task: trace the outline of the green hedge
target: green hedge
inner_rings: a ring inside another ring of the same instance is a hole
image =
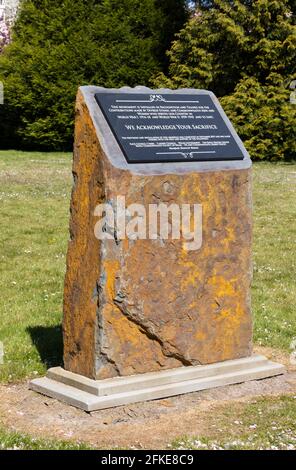
[[[110,87],[148,85],[151,75],[164,68],[166,50],[169,46],[175,32],[179,30],[186,20],[185,0],[23,0],[20,14],[13,31],[13,40],[0,57],[0,79],[5,83],[5,106],[0,106],[0,131],[2,147],[14,146],[55,150],[71,148],[73,133],[73,110],[77,88],[81,85],[92,84]]]
[[[200,2],[205,8],[198,8],[195,15],[178,35],[168,53],[169,61],[169,73],[159,73],[154,82],[155,86],[166,86],[172,88],[189,87],[211,89],[220,98],[225,109],[253,158],[274,160],[295,159],[295,105],[291,104],[289,98],[289,84],[296,75],[296,45],[295,0],[281,0],[231,1],[217,0],[210,2]]]

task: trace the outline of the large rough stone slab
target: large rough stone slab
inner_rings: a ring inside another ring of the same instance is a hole
[[[77,96],[75,140],[73,168],[74,182],[71,205],[70,237],[67,260],[64,297],[64,369],[95,379],[101,379],[150,372],[183,366],[205,364],[246,357],[252,353],[252,323],[250,307],[252,211],[251,194],[251,164],[247,154],[242,162],[199,162],[164,164],[127,164],[94,99],[94,93],[105,90],[97,87],[82,87]],[[141,203],[147,208],[152,203],[202,204],[203,213],[203,241],[200,250],[188,251],[184,249],[184,240],[118,240],[115,232],[113,240],[98,241],[93,232],[98,219],[93,212],[99,202],[115,203],[116,196],[126,196],[126,204]],[[139,87],[138,92],[147,90]],[[136,90],[122,89],[126,92]]]

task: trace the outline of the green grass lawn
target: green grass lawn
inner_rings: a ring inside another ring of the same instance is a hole
[[[43,373],[48,366],[59,364],[61,360],[62,349],[60,324],[61,320],[63,283],[68,233],[69,203],[71,184],[71,155],[54,153],[50,154],[13,152],[0,152],[0,266],[0,310],[1,314],[0,339],[4,345],[5,358],[4,365],[0,366],[0,377],[2,381],[14,381],[25,377]]]
[[[60,364],[62,359],[61,322],[63,285],[68,234],[69,204],[72,181],[71,172],[71,155],[63,153],[32,153],[9,151],[0,153],[0,313],[1,317],[0,336],[5,351],[4,364],[0,366],[0,380],[5,383],[44,374],[48,367]],[[295,310],[296,286],[295,248],[296,230],[296,164],[273,164],[261,163],[254,165],[254,277],[252,299],[255,322],[254,338],[257,344],[278,348],[288,352],[291,340],[296,337],[296,319]],[[182,437],[170,445],[172,449],[279,448],[295,448],[296,399],[291,397],[258,400],[248,404],[236,403],[208,414],[210,434],[193,437]],[[87,447],[83,444],[41,439],[37,439],[0,428],[0,448],[43,449],[82,449]]]
[[[296,319],[295,310],[296,286],[296,164],[261,164],[254,164],[254,243],[253,248],[254,276],[252,294],[253,311],[255,322],[254,341],[261,345],[275,347],[288,351],[292,339],[296,337]]]
[[[71,155],[62,153],[29,153],[3,150],[0,154],[0,290],[0,311],[1,315],[0,338],[4,345],[4,364],[0,366],[0,381],[10,382],[44,373],[47,368],[61,363],[62,351],[61,333],[62,297],[68,234],[69,203],[72,180],[71,173]],[[295,299],[296,295],[295,243],[296,233],[296,164],[261,164],[254,164],[254,262],[253,309],[255,320],[255,341],[262,345],[274,347],[289,351],[290,342],[296,335]]]
[[[0,451],[3,450],[90,450],[90,447],[83,443],[75,443],[75,442],[50,439],[44,439],[34,438],[26,434],[23,434],[0,429]]]
[[[172,449],[219,450],[264,450],[268,449],[275,450],[296,450],[296,397],[287,397],[283,396],[278,398],[266,398],[259,399],[247,404],[236,402],[212,411],[207,414],[208,435],[202,435],[194,437],[188,437],[184,436],[178,439],[171,444]]]

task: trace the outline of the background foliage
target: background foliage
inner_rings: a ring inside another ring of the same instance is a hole
[[[296,106],[290,103],[289,85],[296,76],[296,29],[295,22],[296,0],[200,0],[195,2],[182,0],[55,0],[23,0],[21,11],[13,31],[13,40],[0,57],[0,79],[5,83],[6,105],[0,107],[1,148],[15,147],[56,150],[70,149],[72,144],[74,103],[78,85],[93,84],[109,87],[144,85],[173,88],[188,87],[211,89],[220,98],[225,110],[254,159],[283,160],[295,159],[295,120]],[[189,6],[194,7],[189,18]]]

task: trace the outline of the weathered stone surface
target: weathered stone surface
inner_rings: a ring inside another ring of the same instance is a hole
[[[64,363],[67,370],[97,379],[148,372],[188,365],[206,364],[249,356],[251,352],[252,322],[250,308],[251,257],[251,164],[235,169],[234,164],[221,170],[210,165],[197,172],[198,164],[172,165],[168,172],[168,165],[161,165],[158,171],[156,165],[126,165],[123,156],[120,164],[104,151],[99,131],[85,98],[86,90],[82,88],[77,99],[75,143],[73,170],[74,182],[71,206],[70,239],[68,252],[64,299]],[[94,207],[101,201],[114,201],[117,195],[125,195],[127,204],[140,203],[148,208],[149,203],[200,203],[203,208],[203,246],[197,251],[184,251],[183,240],[110,240],[101,242],[95,238],[94,229],[97,219],[94,215]],[[91,88],[87,95],[94,94]]]

